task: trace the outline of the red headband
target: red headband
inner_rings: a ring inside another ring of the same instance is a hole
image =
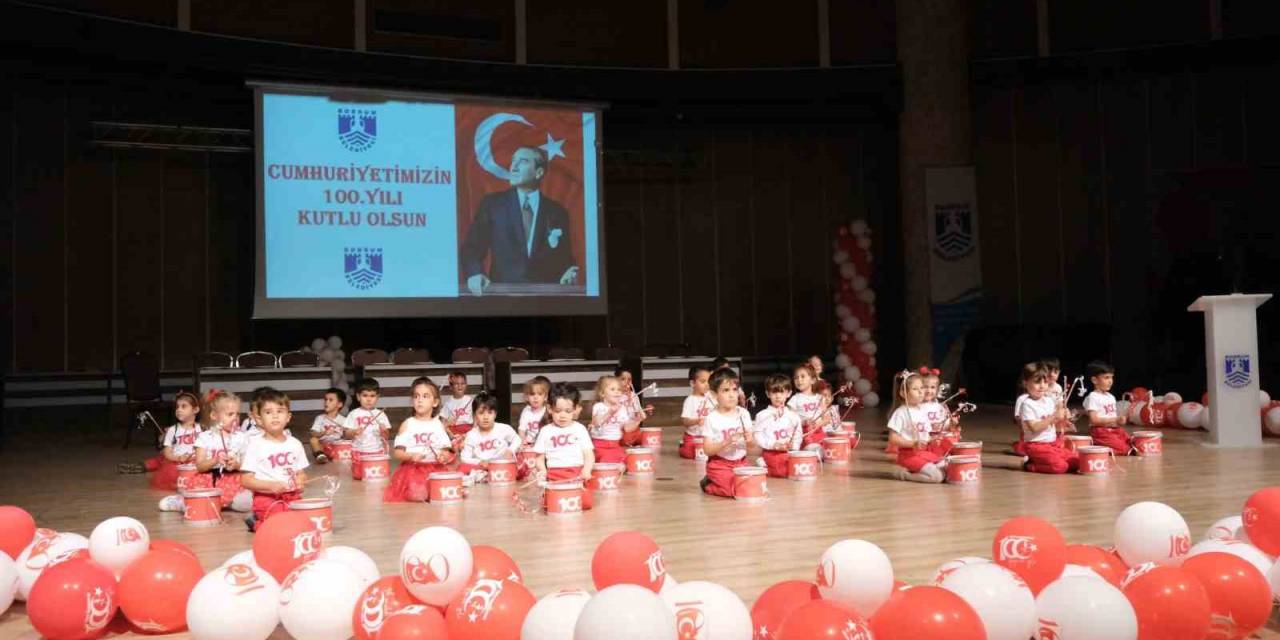
[[[931,369],[927,367],[919,367],[919,374],[925,376],[929,375],[940,376],[940,370],[935,368]]]

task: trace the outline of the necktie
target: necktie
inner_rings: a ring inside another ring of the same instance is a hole
[[[525,196],[522,201],[522,219],[526,240],[531,237],[531,227],[533,219],[533,211],[529,202],[528,196]],[[527,253],[529,245],[527,242]]]

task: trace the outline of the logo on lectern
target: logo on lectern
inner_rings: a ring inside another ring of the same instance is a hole
[[[1251,378],[1251,367],[1249,355],[1226,355],[1224,358],[1224,377],[1226,385],[1233,388],[1241,388],[1250,384]]]

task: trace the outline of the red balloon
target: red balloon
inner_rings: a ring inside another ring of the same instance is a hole
[[[0,552],[4,552],[12,559],[16,560],[21,553],[31,542],[35,535],[36,530],[35,521],[27,511],[15,506],[5,505],[0,507]]]
[[[1139,386],[1131,389],[1129,393],[1133,402],[1148,402],[1151,397],[1151,393],[1147,388]]]
[[[387,617],[376,637],[380,640],[442,640],[450,637],[445,622],[439,611],[429,605],[416,604],[405,607]]]
[[[755,638],[769,637],[775,640],[808,640],[824,638],[859,640],[872,640],[871,627],[858,613],[833,601],[819,599],[803,604],[786,617],[775,636],[761,636],[758,627]]]
[[[1156,566],[1134,575],[1123,588],[1123,592],[1130,601],[1135,611],[1139,627],[1139,640],[1203,640],[1210,626],[1210,605],[1207,593],[1196,577],[1179,568]]]
[[[293,569],[318,557],[322,549],[321,535],[307,515],[299,511],[290,511],[273,515],[260,526],[254,537],[252,546],[254,558],[257,564],[282,583]]]
[[[775,584],[767,588],[757,599],[751,609],[751,615],[755,640],[773,640],[772,634],[778,630],[788,615],[800,607],[812,601],[822,599],[815,583],[796,580],[787,580]]]
[[[1211,614],[1211,637],[1234,639],[1247,637],[1262,627],[1267,621],[1271,613],[1272,599],[1271,587],[1266,577],[1251,563],[1235,555],[1219,552],[1209,552],[1189,558],[1181,565],[1181,569],[1198,579],[1208,595]]]
[[[1066,564],[1074,564],[1090,568],[1119,589],[1127,572],[1127,568],[1117,555],[1094,545],[1074,544],[1066,546]]]
[[[1280,555],[1280,487],[1268,487],[1255,492],[1246,502],[1242,515],[1245,532],[1254,545],[1264,552],[1272,556]]]
[[[648,588],[656,593],[660,591],[666,575],[661,549],[648,535],[634,531],[620,531],[609,536],[599,544],[594,553],[591,564],[593,582],[598,591],[616,584],[634,584]]]
[[[472,545],[473,561],[473,571],[469,582],[474,582],[482,578],[504,579],[522,583],[523,577],[521,570],[513,559],[504,551],[496,547],[485,545]]]
[[[49,640],[88,640],[99,637],[106,633],[108,625],[118,610],[117,587],[116,579],[110,569],[90,559],[84,558],[60,563],[46,569],[34,583],[27,601],[27,612],[31,623],[39,633]]]
[[[450,640],[519,640],[521,628],[528,613],[537,600],[522,584],[502,579],[485,578],[471,584],[450,603],[444,618]]]
[[[399,573],[382,577],[368,587],[361,595],[353,612],[353,623],[354,637],[358,640],[374,640],[385,623],[389,616],[408,606],[422,603],[415,599],[405,586]],[[443,626],[443,617],[439,620]]]
[[[140,630],[148,632],[170,633],[186,628],[186,611],[188,599],[197,582],[203,577],[203,570],[198,560],[178,549],[162,549],[145,553],[127,566],[120,578],[118,591],[120,607],[130,622]]]
[[[950,640],[986,640],[986,629],[975,610],[955,593],[935,586],[918,586],[897,593],[877,609],[870,621],[875,640],[919,640],[925,638],[946,638]]]
[[[1028,585],[1034,594],[1038,594],[1047,585],[1060,577],[1066,563],[1066,544],[1060,532],[1051,524],[1039,518],[1024,516],[1008,520],[997,531],[993,540],[992,555],[995,562],[1019,575]]]
[[[158,539],[150,542],[149,550],[172,550],[181,552],[199,561],[198,557],[192,549],[186,545],[173,540],[163,539]]]

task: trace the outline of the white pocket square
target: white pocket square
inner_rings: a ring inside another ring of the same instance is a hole
[[[557,228],[551,229],[548,235],[548,244],[550,248],[556,248],[558,245],[560,237],[563,233],[562,229]]]

